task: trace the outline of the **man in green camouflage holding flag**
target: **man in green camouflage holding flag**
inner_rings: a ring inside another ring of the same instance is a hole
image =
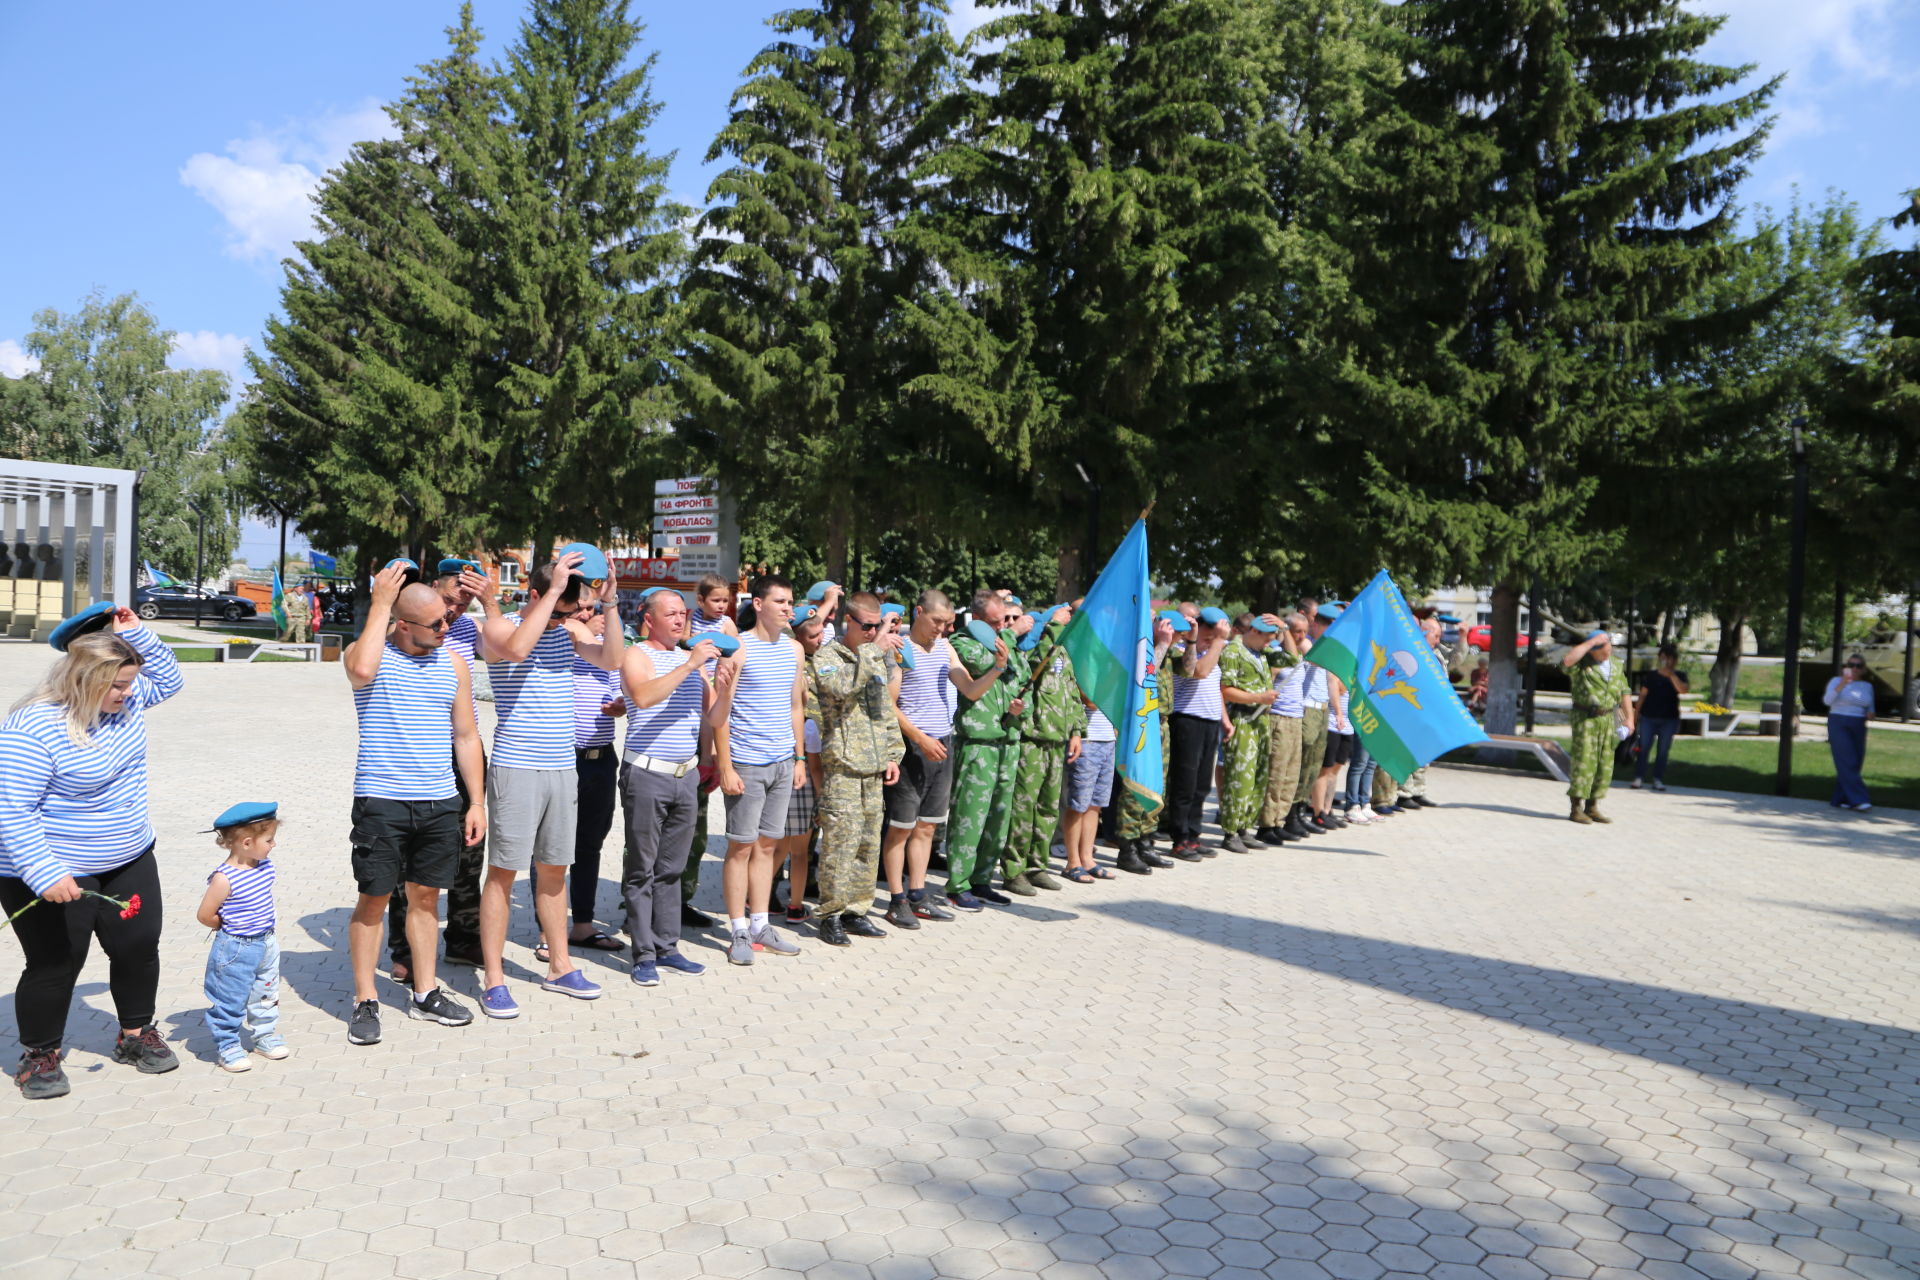
[[[1221,691],[1234,732],[1226,743],[1225,786],[1221,800],[1222,850],[1239,853],[1250,852],[1245,838],[1257,827],[1268,774],[1269,736],[1263,717],[1277,698],[1263,650],[1279,629],[1278,620],[1271,615],[1242,615],[1240,631],[1228,644],[1220,657]]]
[[[1013,659],[1011,633],[999,630],[1007,607],[999,593],[981,589],[970,604],[971,622],[951,637],[953,651],[971,677],[993,672],[997,677],[976,700],[960,694],[955,724],[957,761],[947,833],[947,899],[958,910],[978,912],[986,901],[1004,905],[1012,901],[990,886],[994,866],[1007,841],[1012,795],[1020,753],[1019,731],[1012,718],[1025,708],[1014,683],[1025,669]],[[991,646],[976,631],[995,637]]]
[[[1611,822],[1597,807],[1609,789],[1615,749],[1621,738],[1616,729],[1616,711],[1622,717],[1628,736],[1634,731],[1634,709],[1623,664],[1615,662],[1609,633],[1598,629],[1564,655],[1562,662],[1569,674],[1572,696],[1569,790],[1571,804],[1570,821],[1582,824]]]
[[[1148,802],[1134,788],[1123,788],[1122,809],[1116,828],[1118,847],[1115,864],[1119,869],[1137,874],[1151,874],[1153,869],[1173,866],[1172,861],[1157,854],[1152,847],[1151,838],[1164,808],[1164,798]],[[1191,623],[1178,611],[1166,610],[1155,619],[1153,633],[1153,663],[1155,672],[1157,709],[1160,720],[1160,747],[1163,779],[1167,777],[1170,766],[1172,683],[1169,654],[1177,633],[1191,633]]]
[[[1058,643],[1072,614],[1072,605],[1063,604],[1036,616],[1036,626],[1045,628],[1028,661],[1029,676],[1020,696],[1026,705],[1019,718],[1020,743],[1009,834],[1003,859],[1004,888],[1009,893],[1033,897],[1037,888],[1059,890],[1061,883],[1049,870],[1052,834],[1059,821],[1061,793],[1065,764],[1078,756],[1087,721],[1086,707],[1068,652]]]

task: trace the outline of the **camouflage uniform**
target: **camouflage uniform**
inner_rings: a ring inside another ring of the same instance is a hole
[[[1011,828],[1002,862],[1003,875],[1009,878],[1049,866],[1052,834],[1059,821],[1068,739],[1084,733],[1088,720],[1085,703],[1067,652],[1057,644],[1064,625],[1050,624],[1044,639],[1033,649],[1025,708],[1020,719],[1021,743],[1013,795]]]
[[[975,701],[960,697],[955,725],[957,755],[947,842],[948,892],[956,893],[976,887],[989,887],[994,863],[1005,846],[1020,748],[1018,729],[1008,723],[1008,709],[1016,693],[1023,666],[1011,631],[1000,632],[1012,655],[1011,666]],[[961,629],[949,639],[953,650],[968,672],[976,677],[992,669],[998,655]]]
[[[884,807],[883,774],[904,757],[905,747],[889,686],[894,666],[887,652],[869,641],[856,651],[840,642],[822,646],[808,661],[808,691],[818,699],[823,783],[818,810],[821,832],[819,860],[820,918],[838,914],[864,915],[872,905],[880,855]]]
[[[1225,786],[1221,801],[1221,826],[1228,835],[1256,827],[1268,771],[1269,738],[1261,719],[1270,709],[1265,705],[1225,702],[1227,714],[1236,731],[1226,745]],[[1272,682],[1264,658],[1246,646],[1242,638],[1235,637],[1224,650],[1219,663],[1223,687],[1254,693],[1270,691]]]
[[[1162,759],[1162,799],[1154,803],[1141,798],[1130,788],[1124,790],[1121,813],[1116,830],[1118,838],[1129,841],[1142,839],[1156,830],[1160,816],[1165,807],[1164,790],[1170,771],[1170,721],[1172,698],[1172,677],[1170,660],[1162,660],[1156,672],[1158,710],[1160,721],[1160,751]]]
[[[1296,795],[1300,771],[1304,718],[1299,716],[1268,714],[1268,774],[1260,818],[1261,827],[1280,827],[1287,822]],[[1270,681],[1277,685],[1282,670],[1297,666],[1302,660],[1298,654],[1287,652],[1279,642],[1269,643],[1265,655],[1271,671]]]
[[[1617,740],[1614,715],[1628,689],[1623,662],[1613,661],[1607,674],[1602,674],[1599,664],[1585,658],[1569,671],[1572,693],[1569,796],[1577,800],[1599,800],[1609,789]]]

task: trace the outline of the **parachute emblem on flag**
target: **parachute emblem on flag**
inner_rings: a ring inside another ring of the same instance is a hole
[[[1398,696],[1403,698],[1415,708],[1420,709],[1416,687],[1410,682],[1419,669],[1417,662],[1411,652],[1397,651],[1389,657],[1384,647],[1376,642],[1372,642],[1373,664],[1367,682],[1369,692],[1376,697]],[[1383,678],[1394,683],[1383,683]]]
[[[1134,750],[1136,754],[1145,750],[1149,718],[1159,710],[1157,671],[1152,659],[1152,646],[1150,638],[1142,638],[1137,642],[1135,660],[1135,684],[1142,692],[1139,709],[1136,713],[1138,735]]]

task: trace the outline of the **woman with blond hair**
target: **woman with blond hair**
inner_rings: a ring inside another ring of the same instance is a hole
[[[179,1062],[153,1025],[159,973],[160,886],[148,809],[146,710],[179,692],[183,682],[172,652],[127,608],[100,604],[61,624],[51,641],[64,655],[0,725],[0,908],[12,921],[27,962],[16,989],[16,1019],[24,1052],[14,1077],[27,1099],[58,1097],[70,1091],[59,1061],[69,1007],[92,940],[97,937],[110,959],[109,984],[121,1030],[112,1057],[145,1073],[170,1072]]]

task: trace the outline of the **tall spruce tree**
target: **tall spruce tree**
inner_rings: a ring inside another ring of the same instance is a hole
[[[1728,234],[1734,191],[1765,135],[1758,122],[1775,84],[1734,92],[1749,69],[1711,65],[1695,56],[1721,24],[1672,0],[1411,0],[1394,11],[1406,75],[1384,104],[1396,127],[1380,149],[1371,192],[1347,236],[1357,279],[1396,347],[1376,342],[1349,378],[1375,511],[1436,544],[1459,575],[1495,583],[1489,730],[1512,731],[1517,694],[1516,628],[1519,591],[1534,577],[1555,577],[1606,556],[1621,530],[1600,525],[1591,509],[1603,456],[1634,446],[1648,419],[1643,390],[1729,328],[1750,324],[1753,316],[1705,316],[1689,305],[1742,251]]]
[[[661,109],[650,90],[655,54],[635,59],[642,32],[627,0],[534,0],[500,73],[499,89],[506,130],[490,136],[499,147],[487,166],[497,187],[484,230],[493,357],[486,415],[495,439],[494,538],[504,543],[636,532],[650,517],[654,451],[673,413],[670,332],[676,280],[686,255],[682,225],[692,212],[666,197],[670,155],[647,152],[645,135]]]
[[[327,175],[315,197],[318,238],[298,244],[280,295],[285,318],[268,320],[264,352],[250,357],[257,383],[233,420],[232,435],[255,507],[295,519],[320,546],[364,548],[363,563],[377,565],[393,552],[476,547],[490,536],[494,446],[486,407],[493,342],[489,305],[490,275],[482,226],[495,196],[487,161],[499,148],[497,84],[477,61],[481,36],[464,5],[445,57],[423,67],[402,99],[387,109],[400,137],[356,145],[346,162]]]
[[[960,295],[929,308],[925,324],[940,335],[941,367],[911,389],[964,416],[995,456],[1004,485],[1033,519],[1062,538],[1059,591],[1084,583],[1103,547],[1087,548],[1083,470],[1103,494],[1110,523],[1090,536],[1108,542],[1118,520],[1153,497],[1179,459],[1205,452],[1191,418],[1194,388],[1206,381],[1219,317],[1271,263],[1272,227],[1257,168],[1244,141],[1231,137],[1228,115],[1245,109],[1251,71],[1233,35],[1235,7],[1224,0],[1059,0],[1025,5],[979,28],[968,83],[946,104],[955,135],[934,163],[941,195],[915,232],[937,254]]]
[[[1846,384],[1847,394],[1836,420],[1856,447],[1849,456],[1852,473],[1874,478],[1871,499],[1857,514],[1873,532],[1848,549],[1855,555],[1870,554],[1882,583],[1905,594],[1920,591],[1920,504],[1912,500],[1916,486],[1920,486],[1920,243],[1870,254],[1861,265],[1860,280],[1868,312],[1879,332]],[[1920,229],[1920,190],[1913,191],[1908,206],[1891,221],[1894,228]],[[1920,690],[1907,690],[1911,702]]]
[[[863,511],[882,506],[871,532],[908,520],[924,530],[952,520],[970,505],[956,489],[952,438],[910,403],[901,388],[926,369],[924,338],[907,320],[907,307],[940,285],[929,255],[896,232],[923,199],[919,171],[937,134],[930,108],[953,88],[953,46],[941,0],[824,0],[816,7],[786,10],[768,20],[778,38],[752,60],[708,158],[734,161],[713,183],[686,289],[692,335],[687,360],[688,440],[717,462],[744,504],[822,529],[826,573],[844,578]]]

